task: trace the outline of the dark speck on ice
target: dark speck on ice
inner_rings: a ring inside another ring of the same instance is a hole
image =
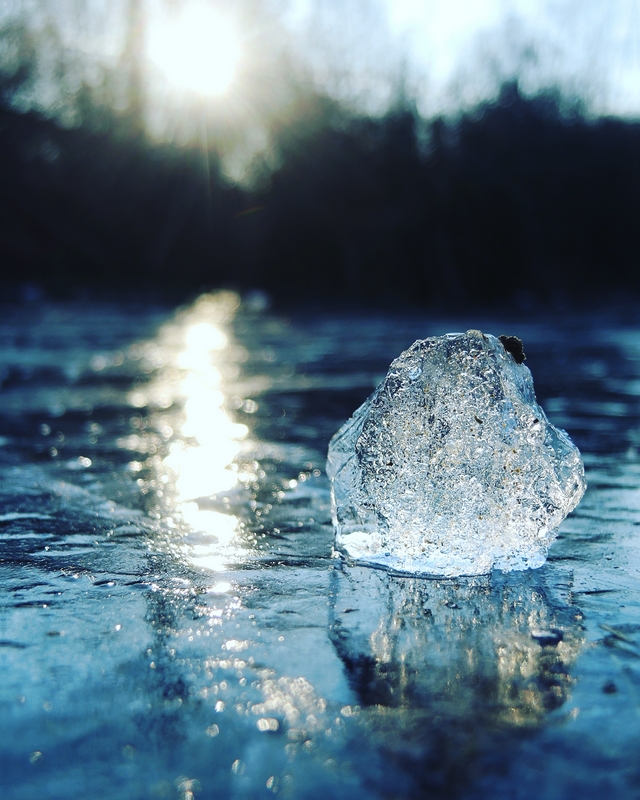
[[[500,335],[498,338],[503,345],[506,351],[512,355],[517,364],[521,364],[526,360],[526,356],[524,352],[522,340],[515,336]]]

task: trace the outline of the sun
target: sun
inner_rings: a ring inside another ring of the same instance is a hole
[[[241,54],[238,35],[232,21],[202,1],[184,4],[150,21],[147,33],[147,56],[156,70],[173,90],[203,96],[214,96],[224,94],[229,88],[236,73]]]

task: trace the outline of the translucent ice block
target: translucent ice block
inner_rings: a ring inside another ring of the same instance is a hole
[[[327,470],[332,483],[333,517],[336,530],[336,548],[355,560],[409,573],[449,576],[483,574],[495,567],[507,571],[542,566],[562,520],[579,503],[586,486],[580,453],[565,432],[553,427],[536,401],[531,374],[513,337],[500,339],[474,330],[417,341],[393,362],[383,382],[332,439],[329,448]]]

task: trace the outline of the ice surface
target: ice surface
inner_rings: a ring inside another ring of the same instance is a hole
[[[586,486],[580,453],[565,432],[553,427],[536,401],[531,374],[510,337],[503,343],[497,338],[472,329],[463,334],[452,334],[417,341],[392,363],[383,382],[330,441],[327,470],[332,483],[333,511],[337,549],[357,560],[405,572],[449,576],[483,574],[495,567],[507,571],[542,566],[562,520],[579,503]]]

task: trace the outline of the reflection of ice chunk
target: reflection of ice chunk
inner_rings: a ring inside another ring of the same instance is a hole
[[[558,585],[558,571],[532,573],[516,578],[502,574],[443,580],[391,575],[359,566],[333,570],[331,577],[330,636],[346,668],[350,682],[361,703],[386,712],[377,719],[383,725],[391,721],[393,707],[403,713],[410,707],[415,715],[424,714],[418,726],[423,737],[453,738],[446,750],[466,750],[466,737],[486,739],[497,728],[536,724],[566,700],[572,684],[569,670],[583,643],[577,607],[566,604],[564,594],[570,583],[568,576],[562,576],[563,584]],[[450,724],[453,720],[465,720],[463,725]]]
[[[494,337],[473,331],[418,341],[394,361],[380,386],[333,438],[330,444],[327,469],[332,485],[336,546],[352,558],[406,572],[451,576],[481,574],[495,567],[506,571],[541,566],[561,521],[580,501],[586,486],[580,454],[567,435],[550,424],[535,398],[531,373]]]

